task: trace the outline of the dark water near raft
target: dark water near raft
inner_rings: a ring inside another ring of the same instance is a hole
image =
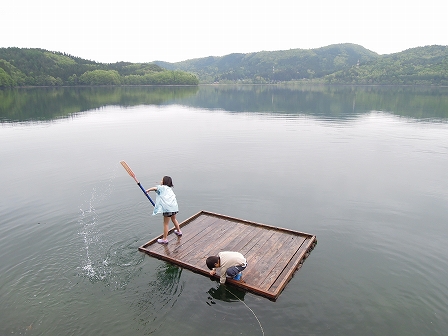
[[[448,88],[206,86],[197,88],[71,88],[0,91],[0,188],[0,335],[210,335],[280,335],[445,335],[448,328],[448,95]],[[179,220],[184,220],[201,209],[318,235],[318,246],[275,302],[230,287],[228,292],[206,277],[170,265],[140,253],[136,248],[162,232],[162,218],[151,214],[151,205],[118,162],[125,159],[147,189],[166,175],[172,175],[180,207]]]

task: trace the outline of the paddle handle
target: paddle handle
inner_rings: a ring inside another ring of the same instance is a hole
[[[151,203],[154,207],[155,205],[155,204],[149,195],[137,179],[134,172],[132,170],[127,164],[125,161],[120,161],[121,164],[128,173],[135,181],[140,188]]]
[[[153,206],[155,206],[155,204],[149,195],[140,183],[140,182],[137,183],[138,185],[146,196]]]

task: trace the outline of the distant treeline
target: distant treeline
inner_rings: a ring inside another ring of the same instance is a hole
[[[41,49],[9,48],[0,48],[0,87],[35,86],[58,86],[67,85],[71,86],[82,85],[197,85],[199,81],[196,75],[180,70],[168,70],[152,63],[137,63],[121,62],[109,64],[94,62],[58,52],[52,52]]]
[[[197,74],[201,83],[251,83],[255,84],[289,82],[303,82],[363,85],[367,84],[406,85],[448,85],[448,46],[429,46],[410,49],[397,53],[386,55],[381,55],[354,44],[337,44],[315,49],[295,49],[280,51],[266,51],[243,54],[237,53],[219,57],[209,57],[189,60],[175,63],[159,62],[154,63],[167,69],[188,71]]]
[[[361,85],[448,85],[448,46],[430,46],[414,48],[388,55],[381,55],[354,44],[337,44],[315,49],[295,49],[279,51],[264,51],[245,54],[237,53],[219,57],[207,57],[172,63],[158,61],[151,63],[136,63],[122,62],[107,64],[86,60],[63,53],[46,51],[41,49],[0,48],[0,87],[23,86],[96,85],[196,85],[200,83],[239,83],[258,84],[296,82]]]

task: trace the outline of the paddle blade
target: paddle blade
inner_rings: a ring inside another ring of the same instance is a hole
[[[128,173],[129,175],[135,179],[135,175],[133,171],[131,169],[127,164],[125,161],[120,161],[121,164]]]

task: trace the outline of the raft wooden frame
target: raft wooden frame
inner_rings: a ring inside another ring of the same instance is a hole
[[[248,265],[243,274],[243,282],[227,279],[229,283],[275,301],[293,276],[314,248],[317,242],[316,236],[301,232],[267,225],[205,211],[201,211],[180,223],[183,233],[183,237],[177,237],[174,233],[174,228],[169,230],[168,238],[169,244],[158,244],[156,240],[162,237],[161,235],[140,246],[139,250],[149,255],[169,262],[210,277],[209,270],[204,262],[209,255],[216,255],[221,251],[237,251],[245,255]],[[218,279],[218,275],[213,276]]]

